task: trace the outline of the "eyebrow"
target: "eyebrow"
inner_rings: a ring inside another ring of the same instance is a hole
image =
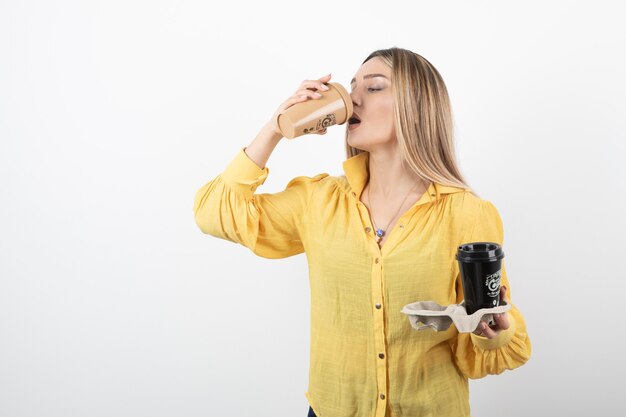
[[[389,78],[382,74],[368,74],[363,77],[363,79],[366,79],[376,77],[383,77],[387,79]],[[356,79],[354,78],[353,78],[350,83],[351,84],[355,83]]]

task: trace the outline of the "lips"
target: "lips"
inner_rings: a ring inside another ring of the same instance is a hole
[[[353,130],[359,127],[361,123],[360,117],[355,113],[354,112],[352,116],[348,121],[348,130]]]
[[[352,117],[348,120],[348,124],[350,125],[359,124],[361,121],[360,116],[354,112],[353,113]]]

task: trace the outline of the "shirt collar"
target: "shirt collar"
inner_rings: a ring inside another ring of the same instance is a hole
[[[356,199],[360,199],[361,194],[369,178],[369,152],[362,152],[343,161],[343,168],[347,180]],[[448,186],[433,182],[432,181],[426,193],[424,193],[416,204],[417,205],[434,201],[446,194],[462,192],[467,189],[452,186]]]

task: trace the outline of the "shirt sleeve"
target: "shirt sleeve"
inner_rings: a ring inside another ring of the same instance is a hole
[[[315,186],[320,180],[329,175],[325,173],[312,177],[300,176],[291,180],[283,191],[273,194],[255,194],[257,187],[265,182],[269,172],[268,167],[260,168],[245,152],[246,147],[241,149],[223,172],[203,186],[196,192],[193,209],[196,223],[203,233],[244,245],[260,256],[267,258],[284,258],[304,252],[301,235],[302,229],[302,219]]]
[[[501,284],[508,288],[507,294],[512,306],[508,312],[510,327],[506,330],[502,330],[495,339],[491,339],[471,333],[460,333],[454,338],[450,339],[451,348],[454,355],[454,361],[464,376],[474,379],[481,378],[489,374],[499,374],[507,369],[512,370],[526,363],[530,357],[531,351],[531,343],[526,330],[526,326],[523,316],[513,303],[512,293],[506,272],[504,258],[502,264]],[[475,242],[492,242],[503,245],[503,226],[501,218],[495,206],[487,200],[481,200],[473,230],[469,233],[470,239],[464,243]],[[463,302],[464,297],[462,282],[459,272],[456,279],[457,303]]]

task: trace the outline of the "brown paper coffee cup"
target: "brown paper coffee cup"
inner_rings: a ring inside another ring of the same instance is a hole
[[[353,106],[351,97],[347,91],[340,83],[325,83],[330,88],[327,91],[317,90],[323,96],[319,98],[309,98],[305,101],[294,104],[275,117],[276,124],[285,138],[292,139],[299,136],[322,130],[328,126],[344,124],[352,115],[353,111]]]

